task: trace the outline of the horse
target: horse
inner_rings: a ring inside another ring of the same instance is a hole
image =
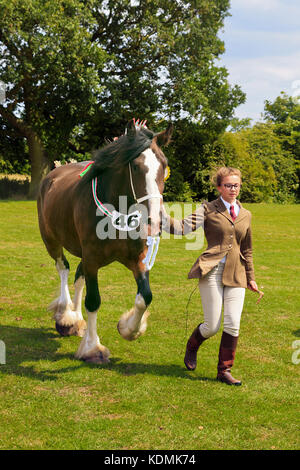
[[[53,312],[56,329],[61,336],[75,335],[82,338],[74,358],[97,364],[105,364],[109,362],[110,351],[100,341],[97,331],[97,315],[101,302],[98,283],[98,269],[116,261],[126,266],[133,273],[137,286],[137,292],[133,307],[122,315],[117,325],[117,329],[123,338],[130,341],[134,340],[144,333],[147,327],[148,308],[152,300],[152,295],[149,280],[149,242],[159,239],[161,232],[164,177],[168,170],[167,160],[161,148],[169,143],[172,133],[172,123],[166,129],[158,134],[145,127],[138,127],[133,119],[127,124],[125,132],[122,136],[97,151],[92,162],[72,163],[55,168],[42,180],[37,198],[38,218],[41,236],[49,255],[54,261],[60,280],[60,295],[49,307]],[[127,198],[129,205],[144,208],[146,216],[139,219],[140,211],[134,211],[132,220],[125,220],[127,233],[114,219],[115,237],[104,237],[102,227],[108,225],[112,229],[112,214],[123,215],[117,210],[109,210],[108,207],[119,209],[121,195]],[[75,291],[73,300],[71,299],[68,286],[69,266],[64,250],[79,258],[74,283]],[[136,226],[140,223],[140,230],[135,237],[130,237],[130,223]],[[84,286],[86,290],[84,302],[87,319],[87,324],[82,315],[81,307]]]

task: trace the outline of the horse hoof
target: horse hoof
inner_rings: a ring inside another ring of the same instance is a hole
[[[60,325],[60,324],[56,322],[55,326],[57,331],[60,335],[64,337],[71,336],[76,336],[83,337],[86,329],[86,323],[84,320],[78,322],[73,325],[67,325],[69,326],[64,325]]]
[[[73,335],[80,337],[83,337],[87,328],[87,326],[85,320],[79,320],[74,326],[74,331]]]
[[[99,352],[97,355],[90,357],[84,359],[85,362],[95,364],[107,364],[110,362],[108,358],[106,357],[99,351]]]
[[[60,335],[64,337],[69,336],[70,336],[70,332],[73,327],[74,326],[69,326],[61,325],[56,322],[55,325],[57,331]]]

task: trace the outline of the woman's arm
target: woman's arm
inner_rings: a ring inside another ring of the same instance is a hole
[[[203,203],[196,211],[185,218],[181,220],[174,219],[168,215],[163,205],[162,212],[162,228],[165,232],[178,235],[185,235],[192,232],[196,230],[200,227],[204,227],[204,213],[205,211]]]
[[[252,235],[251,224],[250,226],[250,223],[245,237],[242,242],[241,247],[241,252],[244,257],[246,261],[246,274],[247,278],[248,288],[254,291],[258,291],[257,285],[255,281],[254,267],[253,260]]]
[[[262,293],[264,292],[259,291],[257,284],[255,280],[254,269],[253,259],[252,240],[252,235],[251,226],[249,226],[247,233],[246,240],[245,238],[246,247],[243,251],[241,250],[246,260],[246,265],[247,285],[248,283],[247,288],[252,291],[260,294],[260,296],[257,302],[258,303],[259,303],[264,294]]]

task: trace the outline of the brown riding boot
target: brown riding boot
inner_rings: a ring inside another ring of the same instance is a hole
[[[229,385],[241,386],[241,381],[235,379],[231,374],[231,369],[234,363],[236,347],[237,347],[238,337],[232,336],[225,332],[223,332],[220,345],[217,380],[225,383]]]
[[[189,339],[186,346],[186,351],[184,359],[184,362],[188,370],[194,370],[196,369],[197,361],[197,352],[199,348],[202,343],[206,338],[205,338],[201,335],[199,327],[200,327],[200,323],[195,329]]]

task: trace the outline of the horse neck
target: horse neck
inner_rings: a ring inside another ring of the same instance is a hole
[[[107,169],[103,174],[98,176],[98,181],[97,183],[100,190],[98,194],[100,194],[103,201],[112,205],[118,210],[120,201],[119,198],[121,196],[127,196],[127,203],[129,207],[134,201],[132,195],[132,191],[128,173],[128,169],[129,168],[125,167],[117,170],[113,169]]]

